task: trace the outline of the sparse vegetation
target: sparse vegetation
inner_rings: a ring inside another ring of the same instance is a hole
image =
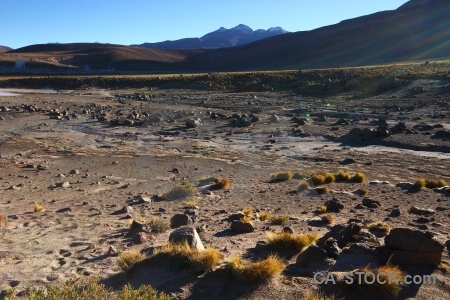
[[[310,245],[315,242],[318,238],[318,234],[314,233],[298,234],[293,234],[285,232],[275,234],[273,233],[268,233],[267,241],[267,245],[274,248],[279,249],[294,250],[300,252],[306,247]]]
[[[248,215],[244,215],[245,216],[241,217],[240,221],[241,219],[242,222],[249,223],[252,221],[252,217]]]
[[[197,189],[190,183],[186,181],[184,181],[178,184],[169,191],[162,196],[169,200],[173,200],[182,199],[195,196],[196,192],[197,194]]]
[[[272,176],[272,180],[280,181],[284,181],[292,179],[293,175],[292,175],[291,171],[286,171],[284,172],[279,172],[273,175]]]
[[[150,228],[153,233],[162,233],[170,229],[170,225],[166,221],[160,220],[159,220],[155,217],[153,217],[150,221],[146,223]]]
[[[328,172],[325,176],[325,183],[329,183],[328,184],[336,181],[336,176],[333,174],[328,174]]]
[[[328,296],[323,293],[319,291],[315,291],[313,292],[308,292],[303,299],[304,300],[335,300],[335,298],[333,295],[329,296]]]
[[[322,186],[324,187],[316,187],[315,189],[318,195],[321,195],[329,192],[329,188],[326,186]]]
[[[365,228],[369,230],[369,231],[373,231],[387,233],[389,232],[391,228],[387,223],[383,222],[373,222],[365,225]]]
[[[117,260],[117,262],[118,266],[123,270],[121,271],[128,272],[137,262],[141,261],[146,258],[146,256],[136,249],[130,249],[130,250],[122,252],[119,256]]]
[[[327,224],[333,224],[335,220],[335,219],[332,215],[328,214],[326,215],[321,217],[322,221]]]
[[[193,208],[197,207],[197,201],[195,200],[189,200],[191,201],[187,201],[186,204],[187,207]]]
[[[210,186],[210,189],[213,190],[227,189],[230,187],[230,183],[229,179],[225,178],[216,178],[214,179],[215,183]]]
[[[311,177],[311,179],[314,185],[321,185],[325,183],[325,179],[326,180],[324,175],[320,174],[313,174]]]
[[[303,191],[308,189],[309,187],[309,182],[307,180],[303,179],[301,183],[297,186],[297,191]]]
[[[327,210],[327,206],[324,205],[324,206],[319,207],[318,209],[318,213],[321,214],[325,213]]]
[[[420,178],[422,179],[418,179],[414,184],[414,187],[418,189],[426,188],[430,189],[439,188],[447,186],[447,183],[442,179],[438,180],[432,179],[428,179]]]
[[[350,180],[351,182],[360,183],[364,183],[366,181],[366,177],[365,174],[361,173],[362,172],[357,172],[353,177],[352,176]]]
[[[6,219],[3,215],[0,215],[0,227],[6,228],[10,225],[9,224]]]
[[[281,225],[283,226],[287,224],[289,220],[289,217],[287,216],[282,215],[280,216],[272,216],[270,219],[271,224],[274,225]]]
[[[150,259],[156,263],[179,269],[189,268],[199,272],[206,272],[211,270],[225,257],[219,250],[212,248],[208,248],[202,251],[195,248],[190,247],[186,241],[185,243],[179,244],[170,243],[156,252]]]
[[[355,270],[365,274],[361,276],[368,279],[359,281],[357,277],[362,275],[356,275],[355,271],[353,272],[354,276],[352,276],[353,280],[353,284],[348,284],[343,281],[339,281],[343,286],[345,291],[349,293],[373,293],[378,294],[381,296],[396,296],[401,291],[402,287],[401,282],[403,282],[405,275],[403,271],[399,267],[395,266],[388,262],[386,265],[373,269],[369,266],[367,266],[360,270]],[[365,282],[373,282],[373,284],[368,284]]]
[[[265,221],[270,219],[271,215],[270,212],[264,211],[259,213],[259,218],[261,221]]]
[[[364,188],[361,188],[357,190],[353,193],[360,195],[364,196],[367,195],[368,195],[369,191],[368,190]]]
[[[254,210],[252,207],[246,207],[248,208],[244,208],[242,211],[243,214],[249,216],[247,215],[252,215]]]
[[[312,173],[308,171],[302,172],[301,172],[298,171],[294,173],[292,177],[294,179],[309,179],[311,177]]]
[[[63,284],[51,284],[44,287],[35,289],[30,288],[25,291],[26,298],[30,300],[55,300],[59,299],[70,300],[78,300],[82,299],[97,300],[111,299],[112,300],[140,300],[144,299],[155,300],[170,300],[174,298],[162,292],[160,293],[148,285],[141,285],[138,289],[134,289],[128,284],[126,285],[116,294],[104,285],[98,282],[98,278],[93,277],[86,280],[71,279]]]
[[[45,209],[43,205],[39,204],[36,202],[34,205],[34,212],[41,212],[45,211]]]
[[[351,180],[351,176],[347,173],[341,170],[339,172],[335,174],[336,181],[345,182],[347,182]]]
[[[437,266],[437,270],[438,269],[441,271],[446,273],[450,271],[450,264],[447,262],[443,261]]]
[[[282,260],[275,256],[270,255],[268,258],[254,262],[247,262],[238,257],[234,257],[227,263],[228,267],[232,270],[233,274],[239,279],[251,282],[260,282],[269,280],[281,273],[284,270],[285,264]]]

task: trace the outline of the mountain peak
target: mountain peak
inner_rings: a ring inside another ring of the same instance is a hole
[[[246,32],[251,32],[253,31],[249,26],[242,24],[240,24],[230,29],[231,30],[241,31]]]

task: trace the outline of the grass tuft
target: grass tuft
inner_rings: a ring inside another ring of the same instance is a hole
[[[248,208],[244,208],[242,211],[243,214],[246,215],[252,215],[254,210],[254,208],[250,207],[246,207]]]
[[[251,223],[252,219],[252,217],[248,215],[244,215],[240,220],[245,223]]]
[[[326,186],[322,187],[319,187],[315,188],[316,191],[318,195],[321,195],[329,192],[329,188]]]
[[[339,172],[335,174],[336,181],[345,182],[347,182],[351,180],[351,176],[347,173],[341,170]]]
[[[136,249],[130,249],[132,250],[125,251],[120,254],[117,260],[117,262],[118,266],[123,270],[121,271],[128,272],[137,262],[141,261],[146,258],[146,256]]]
[[[247,262],[238,257],[232,258],[227,264],[237,278],[250,282],[258,282],[267,281],[273,278],[282,272],[285,268],[285,264],[282,260],[275,256],[270,255],[268,258],[254,262]]]
[[[309,187],[309,182],[307,180],[303,179],[301,183],[297,186],[297,191],[303,191],[308,189]]]
[[[321,219],[324,223],[329,224],[333,224],[335,220],[335,219],[332,215],[328,214],[326,215],[321,217]]]
[[[373,222],[365,225],[365,228],[369,230],[370,231],[382,232],[387,233],[389,232],[391,228],[387,223],[383,222]]]
[[[264,211],[259,213],[259,218],[261,221],[265,221],[270,219],[271,215],[270,212]]]
[[[352,176],[350,181],[353,182],[358,183],[362,183],[366,182],[366,178],[365,174],[364,174],[361,172],[357,172],[353,177]]]
[[[197,201],[195,200],[191,200],[186,202],[186,206],[191,207],[189,208],[193,208],[197,207]]]
[[[326,177],[324,175],[320,174],[313,174],[311,177],[311,179],[314,185],[321,185],[325,183],[326,179]]]
[[[192,247],[186,242],[179,244],[169,243],[167,246],[163,247],[154,254],[151,259],[156,262],[165,265],[179,269],[189,268],[199,272],[204,272],[211,271],[218,263],[224,259],[224,255],[219,250],[212,248],[208,248],[202,251]]]
[[[153,217],[150,221],[146,223],[150,228],[152,233],[162,233],[170,229],[170,224],[162,220],[159,220],[155,217]]]
[[[190,183],[186,181],[184,181],[178,184],[169,191],[163,195],[163,197],[169,200],[173,200],[182,199],[195,196],[196,192],[197,194],[197,189]]]
[[[293,234],[285,232],[277,233],[278,234],[270,233],[267,234],[267,245],[271,247],[279,249],[294,250],[300,252],[306,247],[310,245],[315,242],[318,238],[318,234],[314,233],[298,234]]]
[[[357,190],[353,193],[360,195],[364,195],[362,196],[368,195],[369,191],[368,190],[364,188],[361,188]]]
[[[6,219],[3,215],[0,215],[0,227],[6,228],[10,225],[9,224]]]
[[[414,184],[414,187],[418,189],[427,188],[431,189],[444,187],[448,185],[447,184],[443,179],[438,180],[432,179],[428,179],[420,178],[422,179],[418,179]]]
[[[272,216],[270,219],[271,224],[274,225],[281,225],[283,226],[287,224],[289,220],[289,217],[287,216],[281,215],[283,216]]]
[[[230,185],[230,183],[229,179],[225,178],[216,178],[214,179],[215,183],[210,186],[211,191],[212,190],[229,189]]]
[[[334,295],[328,296],[323,293],[319,291],[316,291],[312,292],[308,292],[303,299],[304,300],[335,300],[335,299]]]
[[[322,207],[318,208],[318,213],[321,214],[325,213],[327,210],[327,206],[323,205],[325,206],[320,206]]]
[[[36,202],[34,205],[34,212],[41,212],[45,211],[45,209],[43,205],[39,204]]]
[[[286,171],[284,172],[279,172],[273,175],[272,176],[272,180],[280,181],[284,181],[292,179],[293,175],[292,175],[291,171]]]

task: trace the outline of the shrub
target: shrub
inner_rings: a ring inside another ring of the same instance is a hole
[[[34,212],[41,212],[45,211],[45,210],[44,206],[37,203],[35,203],[34,206]]]
[[[325,183],[329,183],[328,184],[336,181],[336,178],[334,174],[326,174],[325,177]]]
[[[357,172],[353,177],[352,176],[350,181],[357,183],[364,183],[366,181],[366,177],[363,173],[359,172]]]
[[[430,189],[436,188],[440,188],[446,186],[447,186],[447,184],[443,179],[439,180],[428,179],[426,183],[426,187]]]
[[[318,213],[321,214],[325,213],[327,210],[327,206],[323,205],[325,206],[320,206],[322,207],[318,208]]]
[[[301,183],[297,186],[297,190],[299,191],[303,191],[308,189],[309,187],[309,182],[307,180],[303,179]]]
[[[418,189],[421,189],[426,187],[426,180],[424,179],[419,179],[414,183],[414,187]]]
[[[143,254],[141,254],[139,250],[135,249],[130,249],[132,250],[125,251],[120,254],[117,260],[117,261],[118,266],[123,270],[121,271],[128,272],[137,262],[141,261],[147,257]]]
[[[6,219],[3,215],[0,215],[0,227],[2,227],[6,228],[10,225],[9,224]]]
[[[272,180],[280,181],[284,181],[292,179],[292,175],[291,171],[287,171],[283,172],[280,172],[273,175],[272,176]]]
[[[153,217],[150,221],[146,223],[150,228],[152,232],[157,233],[162,233],[170,229],[170,224],[162,220],[159,220],[155,217]]]
[[[283,226],[287,224],[289,220],[289,218],[290,217],[282,215],[284,216],[272,216],[270,219],[271,224],[276,225],[281,225]]]
[[[166,199],[171,200],[183,199],[189,197],[193,197],[197,193],[197,189],[190,183],[186,181],[177,184],[177,185],[169,191],[162,196],[166,198]]]
[[[171,300],[173,298],[164,293],[160,293],[148,285],[142,285],[135,291],[129,284],[125,285],[114,297],[113,291],[98,282],[98,278],[93,277],[86,280],[80,280],[76,279],[70,280],[61,285],[57,284],[50,284],[42,288],[36,289],[26,289],[25,293],[25,297],[30,300],[54,300],[58,299],[71,300],[78,300],[82,299],[97,300],[111,299],[120,300],[140,300],[144,299],[155,300]]]
[[[285,264],[282,260],[275,256],[270,255],[268,258],[254,262],[244,262],[241,258],[237,257],[232,258],[227,264],[232,271],[235,276],[240,279],[251,282],[257,282],[266,281],[274,277],[282,272],[285,266]]]
[[[321,195],[329,192],[329,188],[326,186],[322,187],[319,187],[315,188],[316,191],[318,195]]]
[[[227,189],[231,186],[230,185],[229,179],[225,178],[215,178],[215,183],[210,186],[210,189],[213,190]]]
[[[244,208],[242,211],[243,214],[246,215],[251,215],[253,214],[253,210],[255,210],[251,207],[246,207],[248,208]]]
[[[321,217],[322,221],[325,223],[329,224],[333,224],[335,220],[335,219],[332,215],[328,214],[326,215]]]
[[[349,174],[341,170],[339,172],[335,174],[336,181],[346,182],[350,181],[351,177]]]
[[[370,231],[374,231],[387,233],[389,232],[391,228],[387,223],[383,222],[373,222],[365,225],[365,228],[369,230]]]
[[[186,204],[187,207],[193,208],[197,207],[197,201],[195,200],[189,200],[191,201],[187,201]]]
[[[259,214],[259,218],[261,221],[265,221],[269,219],[270,219],[271,215],[269,212],[265,211],[261,212]]]
[[[151,260],[157,263],[180,269],[186,268],[190,268],[200,272],[204,272],[212,270],[225,256],[216,249],[208,248],[202,251],[192,247],[186,242],[180,244],[170,243],[156,252],[151,258]]]
[[[321,174],[313,174],[311,177],[311,179],[314,185],[321,185],[325,183],[325,176]]]
[[[285,232],[275,234],[273,233],[268,233],[267,241],[267,245],[279,249],[294,250],[300,252],[306,247],[310,245],[318,239],[318,234],[314,233],[298,234],[293,234]]]
[[[244,215],[240,220],[243,222],[248,223],[250,223],[252,221],[252,217],[248,215]]]
[[[292,177],[294,179],[307,179],[311,177],[311,173],[307,171],[308,172],[300,172],[298,171],[294,173]]]

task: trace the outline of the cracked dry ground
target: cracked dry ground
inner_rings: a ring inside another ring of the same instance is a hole
[[[195,100],[165,106],[163,101],[129,101],[121,103],[94,91],[83,94],[28,94],[22,97],[0,97],[1,105],[32,104],[44,109],[58,108],[76,110],[78,106],[95,104],[109,106],[114,110],[136,108],[168,115],[174,112],[186,111],[203,119],[199,128],[180,131],[178,135],[161,135],[161,130],[185,125],[176,123],[142,127],[109,127],[85,114],[71,120],[50,119],[46,112],[2,112],[0,157],[0,214],[5,216],[9,224],[8,228],[0,228],[0,288],[5,289],[17,284],[17,290],[53,282],[63,282],[73,277],[99,276],[119,285],[123,282],[115,258],[104,255],[112,244],[121,252],[132,246],[146,251],[167,243],[169,232],[157,234],[143,244],[134,246],[126,235],[131,221],[122,214],[113,214],[128,204],[134,203],[132,217],[148,220],[154,217],[168,221],[175,213],[184,213],[186,202],[161,200],[136,204],[135,197],[161,195],[183,179],[195,184],[201,179],[213,176],[230,178],[231,189],[196,195],[199,217],[195,225],[206,228],[200,235],[203,243],[219,249],[229,258],[239,256],[252,260],[264,255],[255,250],[258,241],[265,240],[267,232],[280,232],[282,227],[255,220],[256,230],[250,234],[230,234],[228,216],[248,207],[290,217],[288,225],[298,232],[316,232],[322,235],[330,229],[325,226],[311,226],[307,221],[315,216],[315,210],[333,197],[338,199],[346,206],[340,213],[333,213],[335,224],[345,224],[351,217],[367,221],[385,221],[392,227],[415,227],[416,216],[407,213],[410,206],[418,206],[436,210],[433,222],[427,225],[441,242],[449,239],[450,204],[448,196],[426,189],[412,194],[395,186],[399,182],[414,181],[420,177],[450,179],[448,153],[417,151],[380,146],[360,145],[353,147],[323,138],[323,132],[329,132],[328,125],[311,120],[304,130],[313,133],[307,137],[293,137],[287,128],[293,124],[283,116],[285,110],[296,106],[295,99],[289,102],[289,95],[259,94],[257,99],[269,99],[273,104],[270,109],[259,115],[261,121],[250,128],[229,131],[226,121],[211,121],[205,114],[211,108],[222,113],[242,112],[242,106],[229,111],[223,107],[220,96],[197,93],[197,96],[211,99],[211,107],[200,107]],[[255,286],[233,281],[217,272],[200,278],[189,272],[158,269],[137,274],[128,280],[133,284],[146,283],[181,298],[231,298],[264,299],[276,297],[282,299],[300,298],[314,287],[312,276],[290,267],[271,282]],[[329,194],[293,193],[300,180],[270,183],[271,174],[285,170],[298,171],[360,171],[366,174],[368,182],[385,181],[390,183],[331,183]],[[448,273],[436,270],[438,285],[425,285],[404,295],[418,299],[447,299],[450,294]],[[353,193],[360,188],[367,188],[369,196],[381,202],[381,207],[374,209],[354,209],[364,198]],[[175,91],[159,95],[165,97],[191,97],[188,91]],[[402,213],[399,217],[386,219],[393,207],[399,207]],[[275,125],[268,120],[274,112],[282,117]],[[35,202],[44,206],[45,212],[33,212]],[[356,162],[345,166],[339,163],[348,157]],[[287,257],[289,265],[295,264],[295,256]],[[234,98],[251,99],[246,93]],[[59,185],[66,181],[71,185],[65,189]],[[334,123],[338,118],[329,117],[329,124]],[[71,169],[77,169],[79,174],[70,174]],[[447,251],[442,259],[450,260]],[[283,106],[276,103],[282,97]],[[180,172],[171,172],[175,167]]]

